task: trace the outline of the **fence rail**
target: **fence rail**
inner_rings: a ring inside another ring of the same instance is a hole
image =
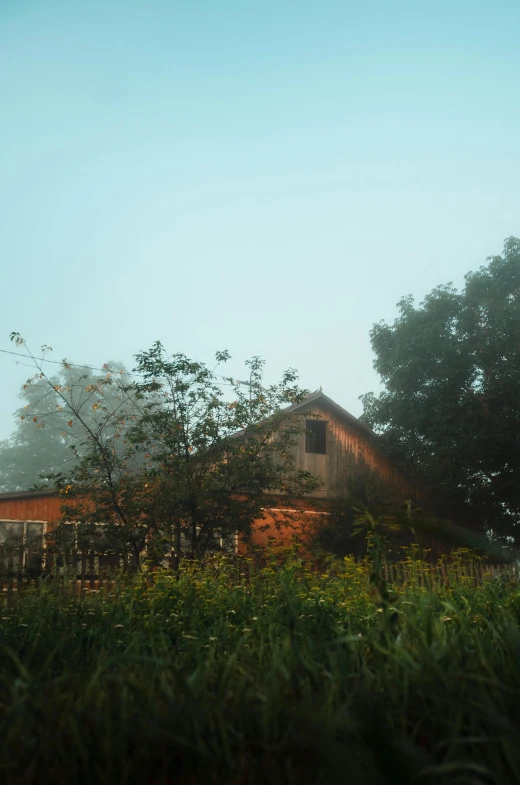
[[[42,581],[56,581],[70,586],[76,584],[78,590],[98,590],[104,585],[113,585],[116,572],[120,574],[127,571],[130,559],[126,553],[122,555],[85,549],[58,550],[49,548],[33,547],[26,542],[23,547],[12,547],[0,546],[0,595],[11,595],[32,586],[39,586]],[[484,581],[505,578],[512,581],[520,581],[520,569],[518,563],[504,565],[490,564],[477,559],[451,559],[447,557],[433,564],[422,561],[383,562],[383,573],[388,583],[397,587],[408,585],[420,586],[427,590],[465,583],[469,585],[476,585]],[[251,576],[252,565],[242,561],[242,557],[236,555],[237,577]],[[318,571],[326,568],[315,562],[314,569]]]
[[[504,577],[517,582],[520,576],[518,563],[506,564],[490,564],[481,560],[468,558],[463,560],[446,558],[434,563],[428,563],[423,561],[417,562],[384,563],[383,572],[388,583],[400,586],[412,583],[428,589],[464,582],[475,585],[485,580],[490,580]]]
[[[128,559],[115,554],[99,553],[92,551],[75,551],[62,552],[46,550],[31,551],[27,548],[9,549],[0,547],[0,590],[4,593],[11,594],[15,591],[20,591],[31,586],[38,586],[44,580],[59,580],[77,584],[80,589],[98,589],[113,576],[115,571],[125,571],[128,565]]]

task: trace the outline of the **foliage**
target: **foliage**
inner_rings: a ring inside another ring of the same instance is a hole
[[[520,771],[518,710],[520,676],[519,589],[515,583],[489,578],[479,581],[461,576],[454,559],[449,587],[420,581],[421,562],[412,555],[402,566],[405,578],[388,609],[371,593],[370,564],[346,558],[322,574],[310,570],[294,551],[281,567],[275,558],[261,570],[218,554],[201,562],[184,562],[177,575],[164,570],[81,597],[51,585],[3,604],[0,622],[0,703],[0,767],[5,785],[59,785],[73,781],[115,785],[183,783],[297,783],[430,784],[462,782],[497,783],[518,782]]]
[[[400,314],[393,324],[379,323],[371,331],[372,346],[376,355],[374,365],[387,389],[377,397],[372,392],[362,397],[364,408],[363,420],[379,432],[388,457],[401,463],[423,489],[429,506],[439,515],[487,531],[492,530],[497,536],[518,538],[517,525],[520,520],[520,286],[520,239],[508,238],[502,256],[493,257],[487,266],[467,275],[464,291],[458,293],[451,285],[436,287],[417,308],[410,297],[403,298],[398,305]]]
[[[83,409],[94,403],[93,389],[97,388],[106,374],[117,375],[121,380],[128,379],[126,369],[119,363],[107,363],[105,372],[95,373],[92,369],[75,366],[65,363],[61,365],[57,374],[48,378],[43,372],[42,362],[45,358],[45,351],[41,358],[37,358],[38,374],[27,381],[19,394],[23,404],[15,413],[15,430],[11,437],[0,444],[0,491],[7,492],[49,486],[48,474],[69,471],[74,463],[74,450],[81,455],[86,436],[82,423],[74,419],[74,409]]]
[[[67,396],[71,427],[79,423],[85,436],[82,453],[70,471],[55,473],[52,478],[63,499],[63,521],[77,520],[82,541],[118,552],[131,552],[134,567],[138,567],[144,547],[155,554],[156,563],[173,550],[178,561],[182,553],[198,556],[239,534],[248,539],[253,521],[262,517],[262,510],[274,493],[299,496],[318,487],[318,479],[295,468],[293,445],[305,425],[290,406],[301,401],[306,393],[297,387],[295,371],[287,370],[278,384],[262,386],[262,362],[257,357],[248,362],[249,380],[245,393],[240,382],[227,378],[225,388],[211,369],[178,353],[168,357],[159,341],[149,351],[136,354],[136,379],[130,382],[108,374],[95,384],[86,386],[87,399]],[[226,351],[216,354],[217,367],[230,358]],[[51,385],[52,381],[39,369],[38,380]],[[62,527],[60,534],[64,539],[71,527]],[[231,399],[223,393],[232,390]]]

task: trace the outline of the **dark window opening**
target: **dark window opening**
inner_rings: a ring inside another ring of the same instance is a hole
[[[322,454],[326,454],[326,444],[327,422],[316,420],[306,420],[306,453]]]

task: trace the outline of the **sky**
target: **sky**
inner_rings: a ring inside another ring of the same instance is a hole
[[[233,358],[223,373],[244,378],[243,361],[256,354],[266,359],[265,381],[275,382],[286,367],[297,368],[302,386],[323,391],[358,417],[361,413],[360,394],[381,390],[368,335],[373,323],[396,318],[398,300],[411,292],[419,302],[434,286],[451,281],[460,288],[467,273],[502,251],[505,237],[520,235],[520,5],[517,1],[457,2],[332,1],[162,0],[0,0],[0,208],[3,226],[0,235],[0,349],[13,350],[8,334],[18,330],[35,352],[43,343],[53,347],[53,359],[95,365],[115,359],[133,368],[133,355],[160,339],[168,350],[210,363],[216,350],[229,349]],[[19,388],[31,372],[20,359],[0,352],[0,439],[10,436]]]

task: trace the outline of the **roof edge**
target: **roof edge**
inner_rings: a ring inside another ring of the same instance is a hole
[[[335,414],[346,422],[351,427],[369,438],[377,440],[378,436],[372,429],[342,407],[320,390],[309,395],[301,402],[289,407],[288,411],[296,411],[308,408],[312,404],[322,401],[325,406],[332,410]]]
[[[42,496],[55,495],[59,492],[55,489],[45,488],[47,489],[36,490],[32,489],[28,490],[5,492],[0,493],[0,500],[6,500],[27,497],[35,497]]]

